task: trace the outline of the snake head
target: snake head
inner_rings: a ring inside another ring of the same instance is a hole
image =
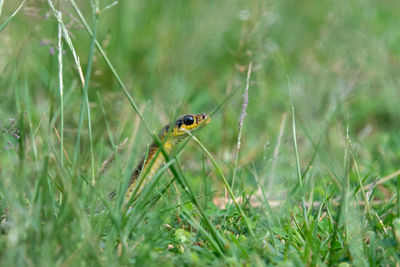
[[[201,114],[189,114],[179,118],[176,122],[166,126],[162,129],[159,135],[162,139],[166,136],[173,138],[177,138],[179,139],[183,137],[188,136],[188,132],[192,132],[203,127],[211,121],[211,117],[203,113]]]

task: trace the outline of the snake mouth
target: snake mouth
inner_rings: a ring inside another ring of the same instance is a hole
[[[211,118],[207,115],[205,114],[201,114],[201,117],[199,117],[203,120],[198,124],[198,128],[197,126],[196,130],[203,127],[211,122]]]
[[[205,115],[206,117],[206,118],[201,124],[205,126],[206,125],[210,123],[211,122],[211,118],[209,116]]]

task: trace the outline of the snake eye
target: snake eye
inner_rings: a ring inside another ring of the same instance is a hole
[[[193,116],[189,115],[187,117],[186,115],[183,119],[183,121],[186,125],[190,125],[194,123],[194,119]]]

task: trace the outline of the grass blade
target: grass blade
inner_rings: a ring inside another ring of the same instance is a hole
[[[26,0],[23,0],[16,10],[15,10],[9,18],[7,18],[5,22],[1,25],[0,26],[0,32],[5,28],[14,17],[19,11],[23,6]],[[1,0],[0,3],[0,16],[1,14],[2,8],[3,6],[3,2],[4,4],[3,0]]]

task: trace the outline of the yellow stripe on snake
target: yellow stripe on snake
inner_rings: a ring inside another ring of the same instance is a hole
[[[165,152],[169,155],[174,147],[182,140],[189,135],[189,133],[201,128],[211,121],[210,117],[205,114],[189,114],[178,119],[177,121],[167,125],[162,128],[158,135]],[[160,149],[156,143],[152,143],[147,154],[140,162],[132,173],[125,199],[126,202],[130,201],[139,177],[141,173],[146,174],[146,179],[151,179],[156,173],[161,166],[165,164],[164,154],[156,152]],[[152,165],[151,164],[155,155],[156,157]],[[145,184],[143,180],[141,187]],[[148,169],[150,165],[150,169]]]

